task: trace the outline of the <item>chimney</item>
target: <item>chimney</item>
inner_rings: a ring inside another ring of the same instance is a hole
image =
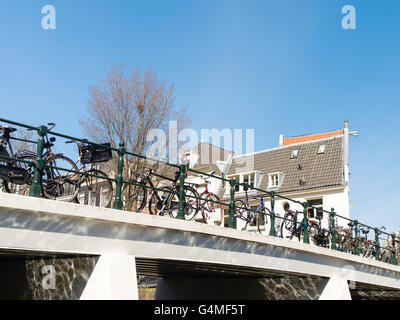
[[[345,184],[348,184],[349,180],[349,149],[348,151],[349,145],[349,135],[348,124],[348,120],[345,120],[344,123],[344,131],[343,129],[344,135],[344,147],[343,152],[344,176],[344,180]]]
[[[283,145],[284,135],[282,134],[280,134],[279,139],[279,146],[282,146]]]

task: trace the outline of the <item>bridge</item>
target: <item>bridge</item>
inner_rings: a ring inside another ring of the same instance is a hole
[[[1,281],[0,298],[37,299],[138,299],[137,275],[159,276],[155,299],[325,299],[384,298],[400,298],[400,266],[295,241],[194,222],[151,215],[90,206],[12,194],[0,193],[0,257]]]

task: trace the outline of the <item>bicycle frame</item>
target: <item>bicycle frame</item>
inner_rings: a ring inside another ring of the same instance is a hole
[[[264,205],[263,197],[256,197],[248,196],[247,190],[246,189],[245,198],[245,204],[247,208],[248,206],[249,216],[250,217],[244,217],[241,215],[238,216],[238,218],[244,221],[249,222],[254,219],[254,218],[257,214],[258,211],[259,213],[260,207],[261,209]],[[256,200],[260,200],[260,202],[255,210],[251,209],[251,208],[249,205],[249,199]]]

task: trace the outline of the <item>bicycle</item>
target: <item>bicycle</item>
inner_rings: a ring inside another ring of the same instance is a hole
[[[113,189],[112,182],[106,173],[96,168],[97,164],[106,162],[112,159],[112,154],[109,143],[104,143],[104,147],[85,143],[80,143],[74,140],[65,141],[66,144],[73,143],[77,144],[79,157],[75,163],[77,166],[80,161],[81,167],[77,170],[81,173],[79,179],[77,186],[78,191],[74,199],[76,203],[101,207],[110,208],[113,194]],[[85,165],[90,165],[88,170]]]
[[[124,196],[123,206],[124,210],[137,212],[141,212],[145,207],[155,188],[153,181],[153,176],[160,177],[172,181],[174,180],[162,176],[157,174],[156,172],[158,169],[158,162],[157,162],[150,167],[142,166],[141,172],[137,171],[137,167],[130,172],[132,172],[129,176],[134,178],[129,180],[124,186],[122,192]],[[151,210],[149,214],[153,214]],[[149,191],[147,185],[151,190]]]
[[[79,177],[71,171],[78,171],[78,168],[72,160],[61,153],[55,153],[51,150],[57,138],[53,137],[49,138],[47,133],[45,139],[44,148],[47,151],[42,155],[43,163],[43,168],[41,171],[41,177],[40,182],[42,195],[48,199],[59,200],[69,202],[74,200],[78,191]],[[52,130],[57,125],[54,123],[48,123],[49,126],[48,131]]]
[[[270,212],[264,205],[263,197],[249,197],[246,189],[245,191],[245,201],[239,199],[235,200],[235,204],[236,210],[235,216],[245,222],[245,224],[241,231],[246,230],[248,226],[255,226],[260,234],[266,230],[266,226],[267,222],[266,215],[270,213]],[[249,199],[258,200],[260,201],[255,210],[251,209],[249,203]]]
[[[296,236],[300,242],[302,236],[304,233],[306,226],[306,219],[304,216],[300,223],[298,221],[298,214],[302,214],[304,215],[303,211],[285,210],[285,213],[281,227],[280,233],[282,238],[284,238],[284,229],[289,232],[289,236],[285,236],[291,240]],[[309,234],[313,234],[319,229],[318,224],[314,221],[310,220],[308,224],[307,230]]]
[[[200,206],[199,210],[201,211],[202,217],[203,222],[209,224],[220,225],[223,220],[223,211],[220,204],[220,200],[218,196],[208,190],[208,185],[211,183],[208,176],[200,176],[200,178],[204,180],[204,183],[197,184],[193,183],[187,183],[187,185],[195,187],[198,193],[200,198],[203,198],[200,201]],[[210,173],[213,175],[215,172]],[[200,188],[201,192],[198,191]]]
[[[323,228],[322,229],[322,224],[321,222],[323,218],[323,214],[318,212],[317,213],[316,218],[319,222],[311,221],[311,222],[309,226],[310,230],[310,237],[312,238],[315,245],[323,247],[329,247],[330,242],[330,237],[331,235],[329,229]]]
[[[147,198],[149,198],[148,204],[149,214],[163,216],[166,212],[172,219],[177,217],[179,209],[179,195],[180,187],[178,182],[180,174],[177,170],[173,179],[159,175],[156,172],[158,165],[154,168],[148,168],[146,173],[137,173],[137,178],[131,182],[138,184],[133,188],[131,188],[132,192],[130,195],[128,191],[128,197],[129,201],[136,202],[137,212],[142,211],[147,202]],[[184,185],[184,193],[185,197],[184,204],[184,214],[185,220],[191,220],[195,217],[199,210],[199,196],[195,189],[187,185]],[[155,176],[168,180],[172,183],[171,186],[156,187],[153,182],[153,176]]]
[[[0,189],[2,192],[19,194],[23,195],[27,195],[29,191],[29,186],[31,185],[35,166],[34,165],[36,158],[36,154],[27,150],[18,150],[15,154],[14,152],[12,144],[10,140],[17,140],[30,143],[36,143],[36,142],[24,139],[13,137],[10,134],[18,130],[15,128],[4,125],[0,125],[1,136],[0,137]],[[9,158],[17,158],[15,160]]]
[[[375,255],[375,248],[372,244],[372,241],[368,239],[369,228],[360,228],[360,231],[362,235],[359,236],[359,251],[361,256],[367,258],[368,258]]]
[[[355,254],[355,250],[356,246],[355,245],[355,241],[353,238],[353,230],[355,226],[354,222],[349,222],[348,225],[351,228],[349,229],[343,229],[344,233],[342,251],[348,253]]]
[[[42,156],[43,162],[43,170],[41,170],[41,177],[40,181],[41,187],[41,195],[49,199],[69,201],[73,200],[77,192],[76,186],[78,181],[77,179],[71,179],[72,175],[69,173],[65,174],[61,174],[59,168],[67,168],[67,172],[71,172],[71,170],[77,171],[77,168],[73,161],[61,153],[54,154],[51,148],[53,148],[56,137],[49,137],[47,133],[44,138],[45,140],[43,147],[46,151]],[[17,129],[2,125],[1,128],[3,134],[1,138],[2,152],[6,156],[10,155],[18,158],[19,162],[28,161],[25,165],[16,165],[14,160],[9,160],[7,168],[2,167],[3,171],[2,178],[2,189],[8,192],[12,192],[26,195],[33,180],[33,175],[36,164],[37,154],[31,151],[23,150],[20,155],[14,154],[9,140],[14,139],[37,144],[37,142],[11,137],[10,133],[15,132]],[[18,185],[26,185],[25,189],[21,187],[18,191],[10,189],[9,182]],[[52,130],[55,126],[55,123],[48,123],[49,126],[48,130]],[[4,146],[5,144],[9,145],[10,154]]]

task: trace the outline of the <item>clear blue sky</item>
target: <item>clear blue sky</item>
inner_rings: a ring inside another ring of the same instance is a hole
[[[399,134],[400,1],[356,0],[273,0],[245,0],[72,1],[19,1],[3,0],[0,4],[0,112],[2,117],[37,125],[53,121],[57,123],[57,131],[83,137],[78,120],[86,115],[88,88],[104,78],[104,70],[117,63],[125,63],[128,69],[151,64],[160,77],[175,84],[176,106],[187,106],[193,118],[192,127],[200,133],[201,128],[255,129],[255,150],[277,147],[279,134],[291,136],[343,128],[343,120],[349,120],[350,130],[359,130],[359,137],[351,137],[350,154],[352,217],[373,225],[386,225],[391,232],[400,224],[397,205],[400,193]],[[341,26],[341,8],[347,4],[354,5],[357,16],[357,30],[344,30]],[[48,3],[56,8],[56,30],[41,29],[42,7]]]

